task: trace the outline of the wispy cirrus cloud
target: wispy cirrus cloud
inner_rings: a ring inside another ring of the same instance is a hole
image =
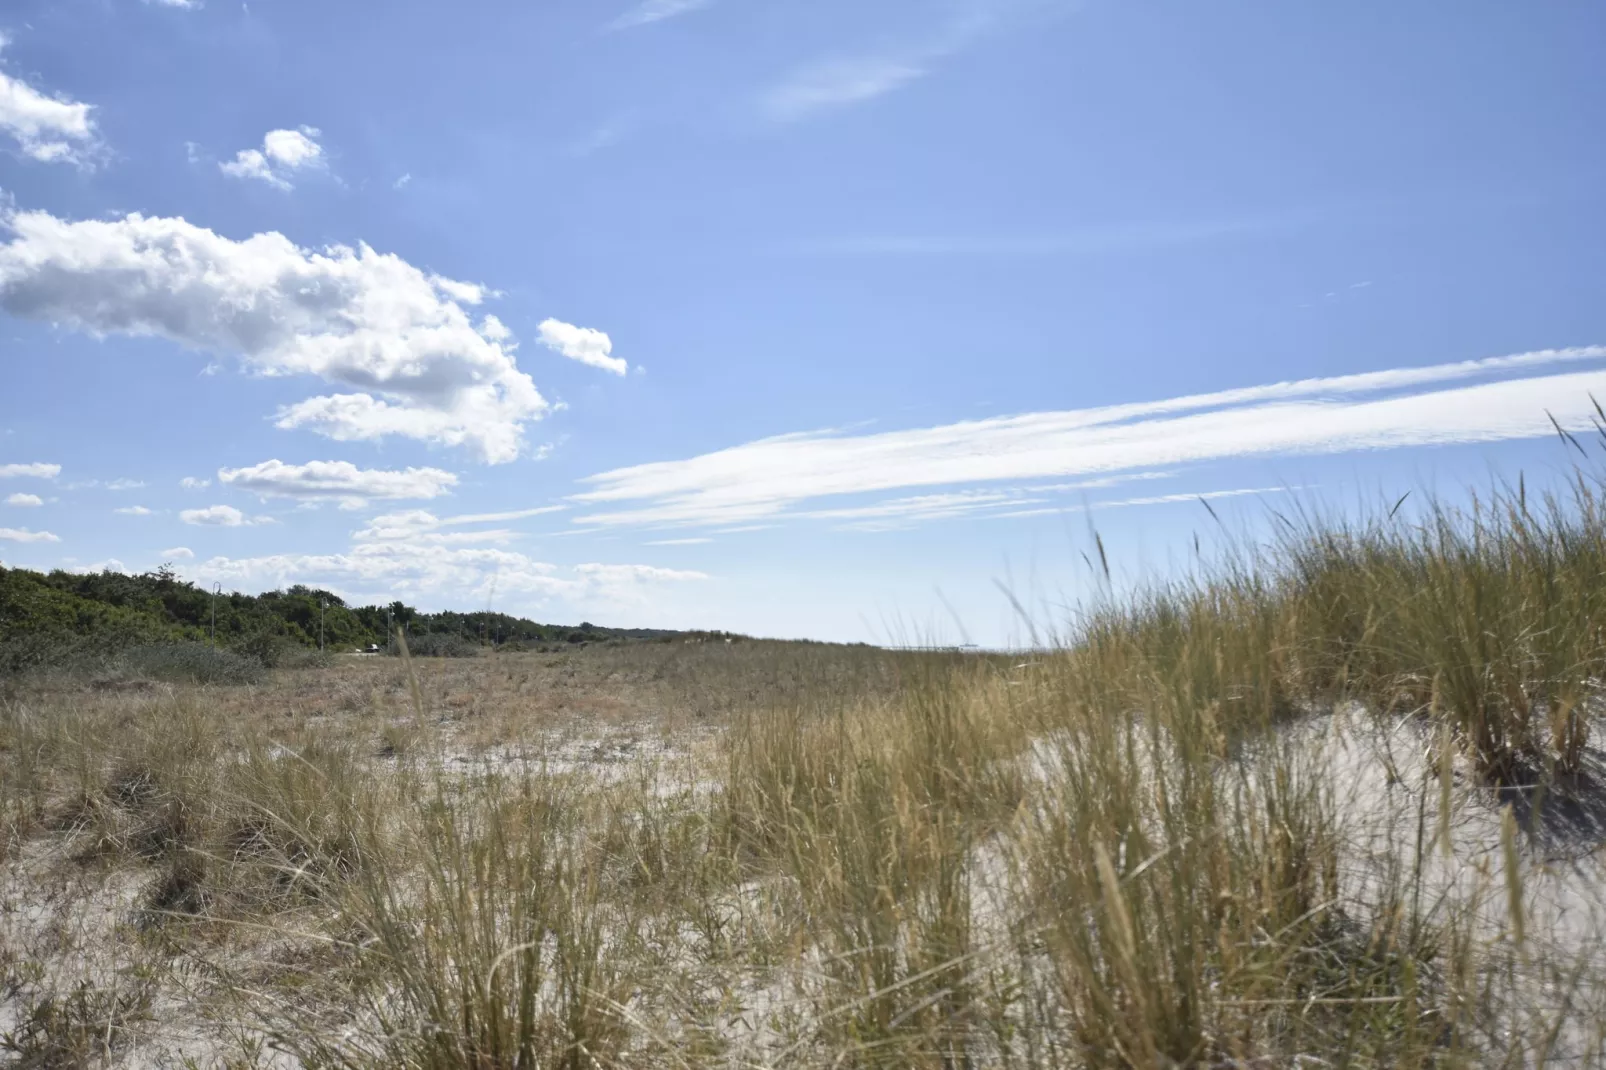
[[[1112,500],[1102,500],[1093,505],[1085,502],[1044,508],[1001,511],[987,514],[996,519],[1012,519],[1088,511],[1095,508],[1101,511],[1120,508],[1202,501],[1209,501],[1249,496],[1260,496],[1293,492],[1310,488],[1298,486],[1264,486],[1248,488],[1240,488],[1132,497]]]
[[[958,0],[935,27],[917,27],[902,38],[871,49],[839,51],[802,64],[760,94],[757,105],[761,114],[774,122],[793,122],[819,113],[874,99],[910,84],[930,74],[945,59],[966,50],[1026,12],[1056,6],[1055,0]]]
[[[611,119],[597,126],[570,144],[565,151],[570,157],[585,158],[619,143],[635,124],[635,120],[627,115]]]
[[[493,522],[502,522],[564,511],[571,507],[566,505],[556,504],[511,511],[477,514],[465,514],[444,518],[438,522],[443,526]]]
[[[906,55],[876,55],[828,58],[807,65],[795,71],[785,80],[766,91],[761,100],[761,110],[772,120],[786,122],[797,120],[820,111],[873,99],[903,86],[925,75],[929,69],[929,59],[918,54]]]
[[[564,511],[571,507],[563,504],[556,504],[509,511],[439,517],[427,510],[415,509],[377,516],[370,521],[367,527],[352,534],[356,540],[394,540],[410,538],[442,528],[492,523],[501,523]],[[467,537],[459,538],[454,541],[471,541],[474,534],[488,534],[497,536],[499,541],[504,541],[509,532],[500,530],[488,533],[466,533]]]
[[[1590,346],[1278,383],[1128,404],[997,417],[926,428],[853,435],[829,432],[782,435],[679,461],[654,462],[600,473],[584,480],[591,488],[572,497],[585,507],[573,520],[587,526],[713,526],[797,516],[857,522],[1013,511],[1036,505],[1029,497],[1089,485],[1085,483],[999,489],[996,485],[1073,477],[1098,480],[1144,478],[1177,465],[1249,457],[1293,456],[1538,437],[1553,433],[1552,417],[1566,428],[1587,428],[1596,414],[1590,395],[1606,391],[1606,346]],[[938,486],[955,489],[939,494],[906,495],[877,504],[810,505],[817,500]]]
[[[643,0],[607,24],[606,28],[614,32],[641,27],[683,15],[711,5],[712,0]]]
[[[1137,221],[1026,233],[868,234],[813,238],[789,247],[787,251],[802,255],[868,257],[1012,256],[1035,257],[1141,253],[1284,231],[1306,221],[1291,216],[1269,217],[1213,220]]]
[[[1028,485],[982,490],[965,490],[891,498],[860,505],[791,510],[790,515],[797,518],[829,521],[841,529],[871,532],[900,530],[931,521],[986,516],[1021,516],[1065,511],[1066,505],[1058,504],[1039,509],[1027,508],[1055,501],[1055,496],[1110,488],[1138,481],[1173,477],[1176,473],[1166,470],[1121,474],[1046,485]]]
[[[897,530],[919,523],[992,512],[1005,507],[1018,508],[1045,502],[1048,498],[1024,494],[1017,490],[997,491],[962,491],[901,497],[862,505],[800,511],[797,515],[808,518],[834,521],[849,529],[869,531]]]

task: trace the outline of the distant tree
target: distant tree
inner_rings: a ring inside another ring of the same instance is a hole
[[[387,605],[349,606],[331,591],[303,584],[255,595],[235,592],[218,595],[181,578],[169,562],[137,576],[109,571],[87,574],[58,570],[46,573],[0,566],[0,641],[100,637],[122,641],[205,640],[211,636],[214,610],[218,645],[235,648],[255,643],[266,648],[288,642],[316,647],[321,621],[327,644],[335,648],[384,640],[388,617],[412,635],[454,636],[476,645],[485,642],[580,642],[610,638],[652,638],[681,634],[650,629],[608,629],[587,621],[572,629],[490,611],[424,613],[398,600]]]

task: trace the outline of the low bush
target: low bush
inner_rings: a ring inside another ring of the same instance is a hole
[[[302,668],[322,663],[326,657],[324,653],[286,636],[263,631],[234,644],[230,648],[234,653],[253,660],[267,668]]]
[[[263,662],[247,655],[198,643],[179,643],[175,644],[152,644],[133,647],[124,652],[116,663],[128,673],[162,681],[204,684],[250,684],[262,679],[265,667]]]
[[[429,633],[406,638],[406,651],[413,656],[426,657],[466,658],[480,656],[484,649],[477,643],[457,633]],[[400,654],[400,646],[393,643],[391,653]]]
[[[129,642],[126,636],[97,636],[80,638],[26,637],[0,642],[0,679],[44,675],[70,681],[91,681],[103,687],[140,679],[179,683],[210,684],[245,684],[258,682],[271,663],[243,651],[223,649],[199,642]]]
[[[60,655],[63,644],[44,635],[27,635],[0,642],[0,676],[14,676],[53,664]]]

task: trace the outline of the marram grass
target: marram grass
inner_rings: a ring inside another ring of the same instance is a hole
[[[112,1065],[161,1043],[157,994],[206,1009],[197,1064],[447,1068],[732,1067],[1449,1067],[1599,1064],[1606,981],[1600,785],[1591,733],[1606,653],[1606,525],[1595,482],[1581,473],[1568,496],[1531,502],[1520,482],[1459,511],[1443,505],[1341,522],[1309,516],[1281,523],[1276,543],[1079,617],[1059,646],[1021,658],[757,643],[339,665],[275,673],[261,685],[166,685],[113,691],[13,684],[0,706],[0,863],[20,890],[63,873],[127,875],[142,888],[101,931],[107,943],[138,936],[130,956],[64,949],[18,921],[0,928],[0,1005],[12,1011],[0,1051],[46,1066],[51,1031]]]

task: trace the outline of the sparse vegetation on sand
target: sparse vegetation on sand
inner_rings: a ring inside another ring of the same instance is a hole
[[[1043,650],[1003,656],[759,642],[673,642],[462,658],[338,659],[235,682],[133,672],[114,687],[15,676],[0,701],[0,1057],[20,1065],[454,1067],[1387,1067],[1600,1065],[1606,1056],[1606,795],[1598,733],[1606,658],[1606,519],[1596,483],[1581,475],[1569,496],[1532,502],[1520,483],[1464,509],[1398,510],[1347,523],[1309,516],[1279,520],[1281,537],[1174,584],[1092,609]]]

